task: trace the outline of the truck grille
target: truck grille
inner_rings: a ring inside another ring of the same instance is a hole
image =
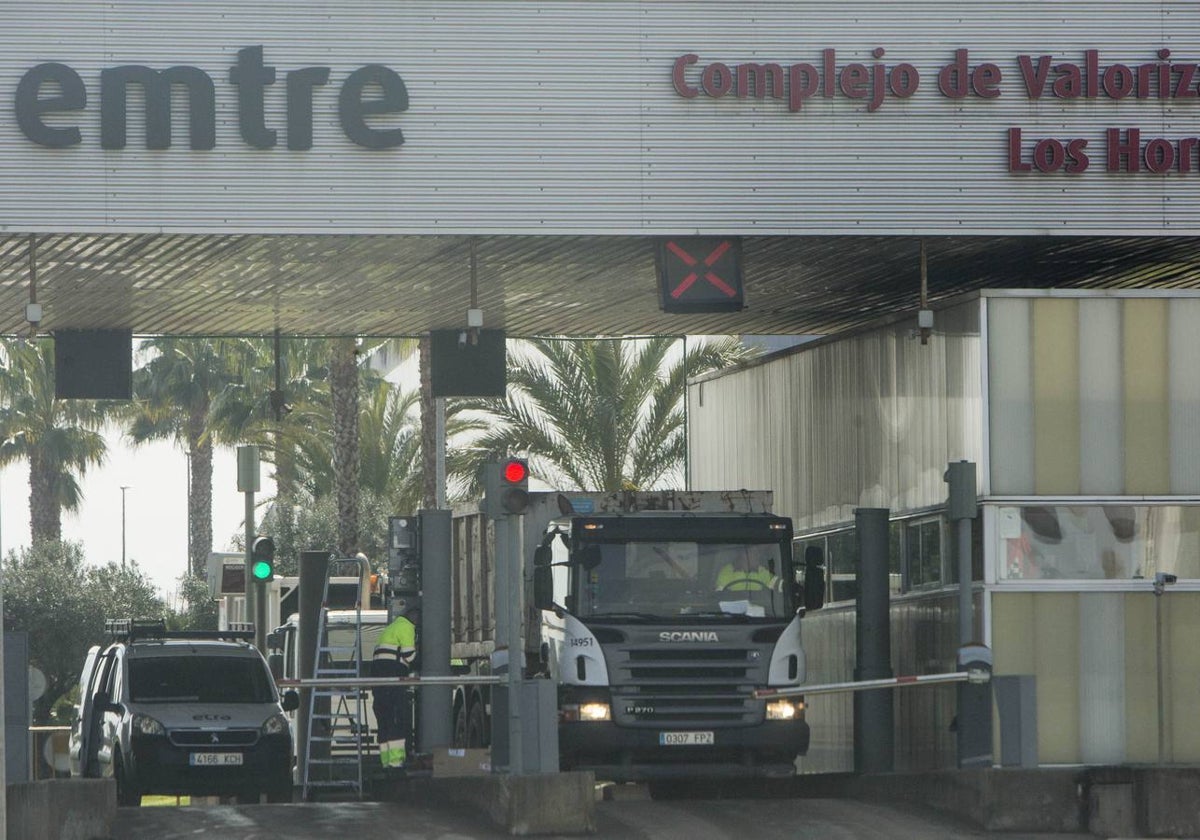
[[[707,727],[716,728],[756,724],[762,720],[762,702],[751,697],[754,686],[765,684],[767,666],[758,651],[748,647],[712,648],[681,644],[668,646],[616,646],[605,654],[609,660],[614,722],[627,727]]]

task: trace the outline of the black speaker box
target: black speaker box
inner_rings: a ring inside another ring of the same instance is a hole
[[[99,399],[128,400],[132,398],[132,330],[101,330],[65,329],[55,331],[55,396],[59,399]]]

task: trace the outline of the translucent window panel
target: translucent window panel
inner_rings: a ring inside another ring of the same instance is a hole
[[[831,587],[831,599],[835,601],[855,600],[858,592],[857,576],[858,558],[858,546],[856,533],[853,529],[832,534],[828,538],[827,568]]]
[[[1200,579],[1200,506],[1117,505],[1095,505],[1003,506],[997,509],[994,549],[998,558],[998,580],[1127,580],[1151,578],[1158,572],[1172,573],[1182,578]]]
[[[905,536],[905,558],[908,566],[910,587],[920,587],[940,584],[942,580],[942,560],[940,523],[938,519],[907,524]]]

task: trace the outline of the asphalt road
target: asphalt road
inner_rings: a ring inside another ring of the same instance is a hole
[[[653,801],[636,791],[616,800],[596,803],[596,840],[841,840],[951,840],[992,836],[929,811],[898,808],[850,800],[818,799],[726,799]],[[224,840],[296,840],[367,837],[377,840],[481,840],[510,837],[481,814],[470,809],[435,809],[396,803],[347,802],[279,805],[119,808],[111,840],[193,840],[207,836]],[[1091,835],[1003,835],[1003,840],[1060,840]]]

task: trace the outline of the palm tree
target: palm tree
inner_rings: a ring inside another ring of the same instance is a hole
[[[328,349],[323,341],[312,339],[287,339],[276,342],[250,337],[239,344],[241,375],[225,389],[213,404],[212,423],[218,439],[227,443],[250,443],[259,446],[264,457],[274,468],[275,496],[271,502],[273,534],[278,546],[294,546],[296,500],[303,478],[297,465],[297,450],[309,438],[318,437],[331,426],[328,391]],[[295,558],[279,557],[280,562],[291,565]]]
[[[84,475],[88,467],[102,465],[107,451],[101,430],[107,418],[115,412],[119,404],[109,401],[55,399],[53,342],[49,340],[28,341],[7,339],[0,341],[0,405],[0,467],[24,460],[29,463],[31,540],[34,546],[61,540],[61,512],[77,510],[83,497],[76,477]]]
[[[360,489],[382,499],[392,513],[413,513],[425,504],[422,427],[419,410],[420,391],[399,389],[382,380],[366,380],[359,416]],[[307,489],[315,500],[335,493],[332,478],[322,466],[330,464],[329,439],[321,439],[314,436],[301,446],[300,470],[311,478]],[[474,474],[477,457],[473,449],[451,446],[447,450],[446,468],[449,478],[462,488]],[[466,416],[451,402],[446,420],[446,437],[450,441],[482,432],[487,426],[483,418]]]
[[[332,408],[332,466],[337,504],[339,531],[338,547],[343,556],[351,556],[358,548],[359,514],[359,474],[360,468],[358,414],[359,392],[358,342],[352,337],[341,337],[331,340],[330,377],[330,393]]]
[[[214,401],[236,378],[236,345],[228,340],[159,337],[143,343],[139,351],[149,359],[134,374],[134,401],[126,434],[136,445],[153,440],[172,440],[184,446],[189,467],[188,508],[188,567],[192,575],[203,576],[212,546],[212,508],[213,438],[210,414]]]
[[[509,358],[508,393],[505,399],[469,401],[470,406],[493,412],[501,422],[497,429],[481,438],[477,447],[489,453],[528,453],[535,473],[578,489],[606,491],[654,487],[667,478],[677,478],[686,457],[684,394],[687,378],[747,359],[752,353],[734,338],[698,342],[679,354],[677,338],[655,337],[646,339],[528,340]]]

